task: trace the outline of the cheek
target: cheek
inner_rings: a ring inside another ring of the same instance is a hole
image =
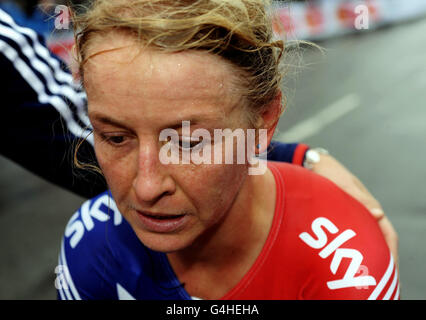
[[[226,213],[239,191],[246,175],[247,171],[247,166],[243,165],[212,164],[210,165],[201,165],[192,167],[192,170],[181,170],[183,177],[181,187],[186,195],[190,198],[192,203],[195,205],[202,216],[219,215]]]
[[[118,202],[124,198],[131,188],[132,182],[137,172],[137,157],[135,158],[132,151],[123,156],[118,156],[116,152],[111,151],[111,147],[104,142],[95,142],[95,149],[97,160],[115,200]]]

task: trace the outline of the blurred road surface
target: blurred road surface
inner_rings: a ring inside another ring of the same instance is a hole
[[[290,103],[280,123],[276,139],[299,140],[314,146],[323,146],[360,178],[382,204],[400,235],[401,299],[426,299],[426,189],[424,183],[426,179],[426,56],[426,19],[413,22],[359,35],[336,39],[321,44],[327,51],[325,56],[313,51],[306,52],[306,67],[300,71],[296,81],[290,81],[285,90]],[[57,188],[27,172],[4,158],[0,158],[0,299],[55,299],[54,274],[61,237],[67,221],[84,200],[65,191]]]

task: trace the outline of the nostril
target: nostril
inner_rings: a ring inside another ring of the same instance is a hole
[[[175,190],[174,184],[168,183],[164,180],[153,183],[142,177],[134,181],[133,188],[134,192],[139,202],[147,204],[154,204],[164,197],[170,196],[174,194]]]
[[[171,191],[167,191],[163,192],[163,194],[159,197],[170,196],[174,193]]]

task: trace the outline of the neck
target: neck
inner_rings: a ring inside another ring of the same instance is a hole
[[[274,213],[276,194],[270,190],[275,190],[275,184],[273,176],[269,169],[264,175],[249,175],[244,181],[240,191],[224,219],[200,238],[192,245],[180,251],[168,254],[169,261],[181,281],[187,274],[189,279],[192,273],[199,274],[214,274],[226,270],[228,274],[245,274],[259,255],[268,236]]]

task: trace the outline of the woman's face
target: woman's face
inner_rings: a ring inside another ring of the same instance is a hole
[[[133,228],[140,240],[151,249],[164,252],[173,252],[187,247],[213,227],[222,221],[231,207],[247,176],[248,164],[164,164],[160,161],[159,152],[166,142],[159,140],[160,132],[164,129],[173,128],[178,132],[181,140],[190,140],[181,129],[183,120],[190,121],[190,132],[202,128],[210,131],[213,139],[213,129],[236,128],[248,129],[248,121],[241,103],[241,94],[235,84],[236,80],[234,70],[219,58],[204,52],[162,53],[151,50],[139,50],[136,43],[129,37],[111,34],[106,41],[97,41],[89,50],[90,59],[84,68],[84,76],[89,105],[89,116],[94,129],[95,148],[98,161],[120,211]],[[213,146],[214,141],[206,141]]]

